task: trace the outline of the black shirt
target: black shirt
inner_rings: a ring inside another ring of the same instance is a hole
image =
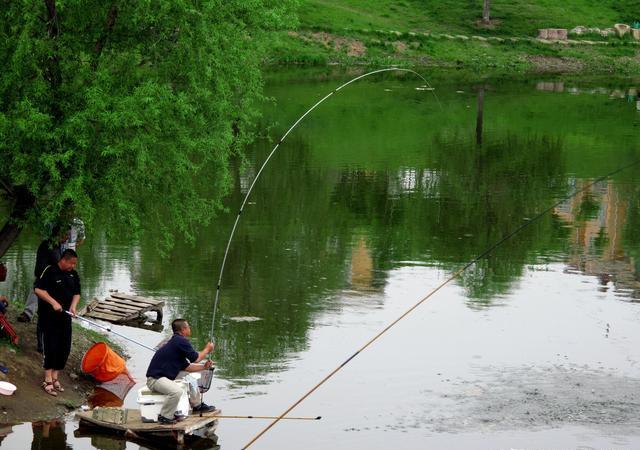
[[[64,310],[68,310],[75,295],[80,295],[81,291],[80,280],[76,271],[72,270],[68,272],[62,270],[56,263],[55,265],[47,266],[39,278],[35,281],[35,287],[44,290],[60,304]],[[51,305],[40,298],[39,301],[38,314],[45,319],[57,314],[61,314],[70,318],[67,314],[61,313],[56,313]]]
[[[34,271],[34,275],[37,280],[40,277],[44,269],[49,265],[53,266],[57,264],[61,257],[61,250],[60,245],[56,245],[50,240],[47,239],[42,241],[37,250],[35,267]]]
[[[173,381],[180,371],[186,369],[190,363],[195,362],[198,358],[199,354],[193,348],[190,342],[183,336],[175,333],[170,340],[156,352],[151,361],[146,374],[147,377],[158,378],[165,377]]]

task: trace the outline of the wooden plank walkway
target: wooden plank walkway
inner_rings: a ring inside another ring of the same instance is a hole
[[[198,431],[212,434],[217,426],[217,416],[222,412],[218,410],[203,414],[202,418],[198,415],[190,415],[184,420],[172,425],[162,425],[158,423],[151,423],[143,422],[138,409],[131,409],[104,407],[98,407],[90,411],[84,412],[77,412],[75,416],[79,419],[81,425],[97,427],[103,430],[117,433],[128,437],[145,439],[164,438],[169,438],[179,445],[183,445],[185,436]]]
[[[164,305],[164,301],[158,300],[116,292],[111,292],[108,297],[102,300],[94,299],[79,312],[79,316],[90,318],[99,319],[118,324],[135,321],[143,321],[148,318],[143,314],[150,311],[156,313],[156,317],[155,322],[162,323],[162,308]]]

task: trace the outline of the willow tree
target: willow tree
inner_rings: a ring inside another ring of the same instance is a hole
[[[0,187],[4,225],[0,222],[0,257],[4,254],[25,226],[54,222],[71,213],[90,222],[100,217],[132,233],[144,233],[148,221],[162,224],[161,233],[169,242],[174,230],[191,237],[195,225],[208,222],[214,215],[229,184],[228,159],[250,140],[252,123],[256,117],[256,103],[261,97],[260,62],[267,31],[286,25],[294,0],[160,0],[122,1],[68,0],[18,1],[0,0],[0,153]]]

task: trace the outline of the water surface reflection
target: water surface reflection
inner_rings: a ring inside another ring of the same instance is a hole
[[[264,172],[247,207],[230,250],[216,325],[218,376],[208,398],[229,413],[274,414],[374,334],[475,256],[573,191],[640,156],[640,115],[623,99],[540,90],[535,82],[489,82],[478,85],[437,84],[442,109],[408,78],[384,77],[350,87],[317,110],[288,140]],[[531,437],[526,411],[511,407],[530,398],[537,412],[547,408],[557,416],[534,415],[533,429],[555,423],[568,431],[559,441],[575,446],[585,441],[570,426],[587,427],[593,442],[610,443],[605,434],[592,430],[598,415],[575,415],[577,404],[563,387],[585,382],[580,373],[598,374],[590,389],[598,390],[610,376],[618,386],[632,386],[639,377],[640,355],[634,345],[640,313],[637,308],[640,240],[640,184],[633,170],[621,173],[568,200],[482,260],[366,354],[360,355],[341,377],[305,404],[300,414],[323,415],[322,423],[280,426],[264,444],[265,448],[383,448],[391,440],[408,449],[427,443],[458,443],[472,439],[452,423],[468,423],[468,433],[489,433],[475,448],[493,448],[509,439],[496,431],[499,413],[511,415],[509,434]],[[273,143],[260,141],[250,151],[246,161],[233,165],[235,188],[228,200],[229,213],[197,235],[197,245],[179,244],[168,260],[160,258],[154,242],[121,242],[96,227],[80,251],[80,270],[87,296],[102,295],[112,288],[166,300],[165,321],[177,316],[189,317],[198,346],[207,338],[217,274],[231,224],[248,185]],[[268,92],[278,100],[277,108],[265,107],[265,124],[276,120],[275,137],[311,103],[340,82],[308,78],[292,84],[287,74],[272,78]],[[24,296],[31,280],[20,274],[29,273],[38,236],[25,234],[9,253],[9,293]],[[237,448],[260,426],[254,423],[224,422],[219,431],[223,448]],[[537,392],[561,397],[559,404],[542,403],[515,378],[503,374],[535,374]],[[151,331],[117,327],[120,332],[153,347],[162,337]],[[149,356],[145,349],[132,348],[131,371],[142,380]],[[624,413],[616,417],[629,441],[640,444],[630,424],[638,417]],[[609,411],[615,411],[625,396],[636,402],[633,392],[624,389],[610,393]],[[580,389],[579,400],[593,409],[601,400]],[[96,448],[100,444],[70,436],[73,448]],[[496,394],[500,411],[479,399]],[[129,394],[123,405],[136,407]]]

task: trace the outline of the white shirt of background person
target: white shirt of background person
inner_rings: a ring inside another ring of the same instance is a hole
[[[76,250],[77,246],[82,244],[85,239],[85,228],[84,224],[80,218],[74,218],[71,223],[69,230],[69,236],[67,241],[63,244],[61,246],[62,251],[69,249]]]

